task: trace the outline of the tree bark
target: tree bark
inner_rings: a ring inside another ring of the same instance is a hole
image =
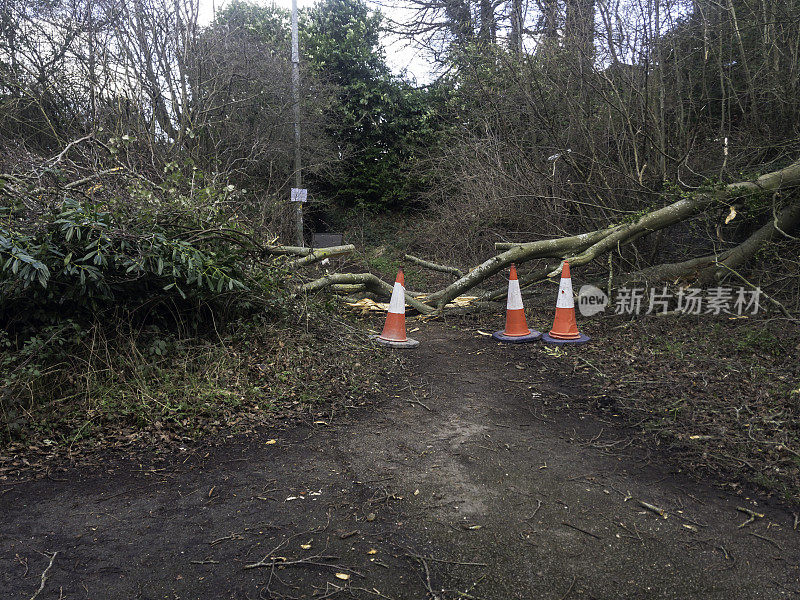
[[[487,46],[496,42],[496,31],[494,15],[494,6],[492,0],[480,0],[480,20],[479,41],[483,46]]]
[[[654,266],[622,277],[619,284],[638,282],[652,282],[665,281],[678,282],[682,280],[696,282],[707,285],[717,283],[724,277],[753,257],[764,244],[772,239],[781,231],[788,231],[800,225],[800,203],[795,203],[784,208],[775,218],[771,219],[739,245],[718,254],[694,258],[676,263],[667,263]]]
[[[343,246],[315,249],[311,249],[311,251],[303,257],[292,262],[290,266],[297,267],[302,267],[328,258],[345,255],[351,253],[356,249],[352,244]]]
[[[273,255],[293,255],[305,257],[312,256],[318,256],[322,258],[342,255],[352,253],[355,249],[355,245],[347,245],[316,249],[307,247],[293,246],[282,246],[266,246],[262,249],[265,253]]]
[[[435,263],[421,259],[412,255],[407,254],[403,256],[408,261],[428,269],[453,275],[457,277],[463,277],[463,272],[457,268],[445,265]]]
[[[523,19],[522,0],[511,0],[511,7],[509,45],[512,52],[518,55],[522,55],[523,45],[523,40],[522,36],[523,26]]]

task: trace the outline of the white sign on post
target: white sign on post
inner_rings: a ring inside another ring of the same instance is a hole
[[[303,202],[303,203],[307,202],[307,197],[308,191],[307,189],[293,188],[291,190],[291,201],[294,202]]]

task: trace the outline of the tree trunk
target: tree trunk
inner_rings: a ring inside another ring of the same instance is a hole
[[[494,6],[492,0],[480,0],[480,19],[481,19],[479,35],[479,41],[482,46],[487,46],[496,42],[496,31],[494,15]]]
[[[523,47],[522,37],[523,23],[522,0],[512,0],[511,5],[510,27],[509,44],[511,52],[521,56]]]
[[[585,77],[591,68],[594,58],[594,11],[595,7],[594,0],[567,0],[566,6],[565,39],[565,46],[570,49],[578,62],[581,78]]]
[[[309,293],[315,292],[336,284],[363,284],[365,288],[381,296],[390,297],[393,290],[393,286],[383,281],[371,273],[351,274],[353,273],[334,273],[305,284],[300,288],[302,292]],[[435,312],[434,308],[418,300],[406,292],[405,297],[406,304],[423,314],[429,314]]]
[[[520,263],[534,259],[565,256],[571,265],[577,266],[589,263],[599,256],[651,233],[681,221],[731,197],[800,186],[800,160],[781,170],[763,175],[754,181],[733,183],[713,192],[706,192],[682,199],[658,210],[646,214],[631,223],[566,238],[546,240],[517,245],[486,261],[446,288],[430,295],[427,300],[439,310],[450,301],[513,263]],[[539,280],[560,274],[561,266],[541,276]]]

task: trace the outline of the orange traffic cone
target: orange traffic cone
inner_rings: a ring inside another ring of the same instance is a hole
[[[404,277],[402,269],[400,269],[394,285],[384,329],[380,336],[371,336],[378,342],[389,346],[403,348],[409,348],[416,347],[420,342],[407,337],[405,325],[405,300]]]
[[[542,339],[547,343],[553,344],[576,343],[583,343],[589,341],[589,337],[578,331],[575,314],[574,301],[569,264],[566,260],[563,265],[556,307],[556,312],[553,326],[549,334],[543,334]]]
[[[493,332],[492,337],[497,340],[509,343],[523,343],[533,341],[540,339],[542,334],[540,332],[531,330],[527,326],[519,283],[515,266],[513,263],[510,270],[509,284],[507,298],[506,323],[505,330]]]

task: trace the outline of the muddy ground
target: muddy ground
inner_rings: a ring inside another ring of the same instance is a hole
[[[711,477],[705,482],[685,471],[679,458],[652,444],[619,415],[586,401],[594,385],[588,374],[540,369],[544,350],[539,345],[500,345],[465,324],[422,324],[412,335],[422,341],[376,405],[353,408],[341,419],[233,437],[221,444],[177,447],[166,457],[143,460],[114,457],[41,480],[0,483],[0,598],[101,598],[174,599],[238,598],[482,598],[486,599],[785,598],[800,596],[800,536],[792,508],[739,485],[733,493]],[[56,552],[40,593],[42,575]]]

